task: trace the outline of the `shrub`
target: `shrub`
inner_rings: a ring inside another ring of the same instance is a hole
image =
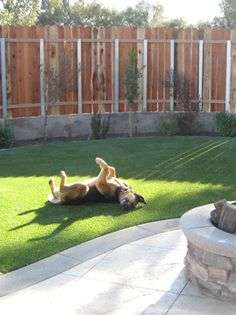
[[[174,110],[192,111],[196,111],[195,112],[199,110],[199,104],[194,104],[194,106],[191,102],[191,95],[190,91],[191,81],[188,77],[182,74],[175,71],[174,73],[170,72],[167,73],[167,79],[161,83],[166,88],[170,89],[171,87],[174,91]]]
[[[130,111],[135,104],[135,100],[139,97],[140,93],[139,79],[142,77],[142,72],[138,67],[138,60],[137,51],[133,48],[129,51],[128,62],[125,66],[125,79],[126,95],[127,103]]]
[[[92,139],[104,139],[106,136],[109,130],[110,126],[110,115],[107,115],[109,116],[99,113],[93,113],[91,117],[91,121]]]
[[[138,57],[137,52],[135,48],[132,48],[129,53],[128,59],[128,63],[125,66],[125,76],[126,98],[129,111],[129,136],[132,137],[133,135],[133,121],[134,119],[133,114],[134,116],[133,111],[135,108],[135,104],[137,100],[140,95],[140,90],[139,79],[142,78],[142,69],[138,69]]]
[[[178,133],[181,135],[191,135],[195,133],[196,131],[196,125],[195,121],[196,117],[196,113],[194,112],[187,112],[183,113],[178,113],[177,116],[177,125]]]
[[[164,136],[170,136],[178,134],[178,126],[177,121],[175,117],[171,118],[168,118],[162,121],[161,120],[160,127],[160,134]]]
[[[217,113],[216,117],[216,121],[217,129],[222,136],[231,137],[236,136],[236,115],[228,113]]]
[[[8,148],[12,146],[14,142],[14,138],[12,129],[10,124],[8,120],[1,120],[0,123],[0,148]]]

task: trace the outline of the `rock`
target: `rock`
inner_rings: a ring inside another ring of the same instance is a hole
[[[222,288],[219,284],[211,282],[205,282],[200,280],[202,279],[198,279],[198,286],[202,293],[212,295],[218,297],[220,297],[222,292]]]
[[[222,200],[215,203],[215,210],[211,211],[210,215],[212,223],[220,229],[226,232],[231,233],[236,233],[236,206],[230,203],[225,200]]]
[[[219,269],[211,267],[210,268],[209,266],[208,271],[209,280],[212,281],[226,282],[228,279],[228,273],[227,271],[223,269]]]
[[[215,268],[224,269],[230,271],[234,269],[233,263],[232,263],[230,258],[212,253],[208,251],[205,251],[191,244],[190,246],[190,243],[188,247],[189,249],[189,253],[195,260],[204,265],[211,266]]]
[[[208,279],[208,272],[207,267],[204,266],[200,264],[196,261],[189,255],[187,254],[185,261],[187,263],[188,267],[195,277],[200,279],[204,281],[207,281]]]

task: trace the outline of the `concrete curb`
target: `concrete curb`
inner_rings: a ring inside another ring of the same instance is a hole
[[[177,229],[179,229],[179,219],[166,220],[153,222],[135,226],[105,235],[73,247],[24,267],[0,276],[0,297],[7,295],[20,290],[52,277],[86,261],[119,247],[137,240],[161,233]]]

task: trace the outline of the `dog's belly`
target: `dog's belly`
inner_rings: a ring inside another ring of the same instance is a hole
[[[108,203],[112,203],[118,202],[118,198],[117,198],[116,194],[112,197],[107,197],[99,192],[95,185],[90,187],[86,195],[81,198],[76,198],[67,202],[74,204],[95,203],[99,202]]]

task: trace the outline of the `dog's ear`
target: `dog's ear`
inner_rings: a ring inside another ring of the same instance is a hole
[[[139,195],[140,194],[135,194],[136,197],[139,203],[143,203],[146,204],[146,202],[143,196]]]

